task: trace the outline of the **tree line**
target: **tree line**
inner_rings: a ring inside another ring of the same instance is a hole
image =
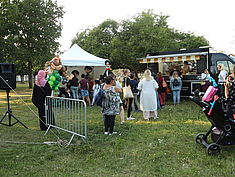
[[[129,19],[118,22],[114,20],[110,19],[105,21],[96,27],[89,29],[85,29],[84,31],[78,32],[72,41],[72,44],[77,44],[85,50],[97,56],[104,58],[111,59],[113,68],[128,68],[134,71],[138,72],[143,70],[146,66],[137,62],[135,58],[140,58],[145,57],[146,53],[153,52],[167,51],[178,50],[183,48],[190,49],[197,48],[201,46],[209,45],[209,42],[202,36],[197,36],[190,32],[186,33],[170,27],[169,28],[168,21],[169,16],[160,14],[154,14],[152,10],[148,10],[136,15]]]
[[[71,42],[72,45],[76,43],[85,50],[94,55],[111,60],[113,68],[128,68],[136,72],[141,71],[146,67],[142,64],[139,64],[135,59],[144,57],[147,52],[178,50],[182,48],[191,49],[210,44],[203,36],[197,36],[192,33],[186,33],[169,27],[167,21],[169,17],[165,15],[154,14],[151,9],[147,11],[140,13],[129,19],[123,20],[119,22],[111,19],[107,19],[96,27],[78,32]],[[17,73],[22,76],[26,74],[29,75],[29,88],[32,88],[32,73],[43,67],[44,63],[59,53],[59,45],[58,39],[61,35],[62,27],[61,20],[64,14],[63,7],[59,6],[56,1],[50,0],[0,0],[0,62],[16,63]]]

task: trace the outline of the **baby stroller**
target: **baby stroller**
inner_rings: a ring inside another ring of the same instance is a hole
[[[207,90],[205,94],[202,98],[202,99],[198,96],[191,96],[190,99],[203,109],[202,110],[205,114],[212,125],[206,134],[202,133],[200,133],[195,137],[196,143],[201,144],[207,148],[207,153],[210,155],[215,154],[219,154],[221,150],[220,146],[233,145],[235,144],[235,121],[231,115],[231,117],[226,114],[226,110],[225,108],[226,104],[228,104],[224,98],[220,96],[219,95],[219,91],[218,89],[211,86],[207,89]],[[213,143],[208,144],[208,136],[211,135],[211,140],[212,138]]]

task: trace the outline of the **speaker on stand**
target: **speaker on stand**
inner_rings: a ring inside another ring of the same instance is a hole
[[[9,94],[11,89],[15,89],[16,87],[16,78],[15,65],[10,63],[0,63],[0,89],[2,90],[6,90],[7,96],[7,108],[8,108],[3,117],[1,118],[0,123],[0,124],[5,125],[10,127],[16,124],[16,123],[20,123],[23,126],[28,129],[23,123],[12,114],[12,111],[10,107],[10,96]],[[7,118],[8,115],[8,124],[4,123],[3,122],[4,119]],[[13,123],[12,123],[11,119],[13,118],[17,121]]]

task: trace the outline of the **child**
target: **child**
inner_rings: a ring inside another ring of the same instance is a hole
[[[100,84],[99,80],[95,80],[95,85],[93,85],[93,95],[92,104],[90,105],[94,105],[95,97],[99,91],[100,89]]]
[[[81,78],[82,78],[79,83],[79,86],[81,90],[81,95],[84,101],[87,101],[90,106],[90,101],[89,94],[88,89],[89,91],[89,86],[88,82],[85,78],[85,75],[83,74],[82,73]]]
[[[180,77],[178,75],[177,71],[174,71],[172,76],[170,80],[170,87],[172,91],[173,95],[173,100],[174,104],[178,103],[179,105],[180,101],[180,94],[182,86],[182,81]]]

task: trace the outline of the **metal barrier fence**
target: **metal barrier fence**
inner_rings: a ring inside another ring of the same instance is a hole
[[[86,108],[86,103],[82,100],[72,99],[68,98],[58,97],[47,96],[45,101],[46,107],[46,124],[48,128],[45,134],[49,131],[51,127],[65,131],[72,134],[72,136],[68,144],[68,146],[71,142],[74,136],[75,135],[79,136],[83,138],[87,139],[87,129]]]

